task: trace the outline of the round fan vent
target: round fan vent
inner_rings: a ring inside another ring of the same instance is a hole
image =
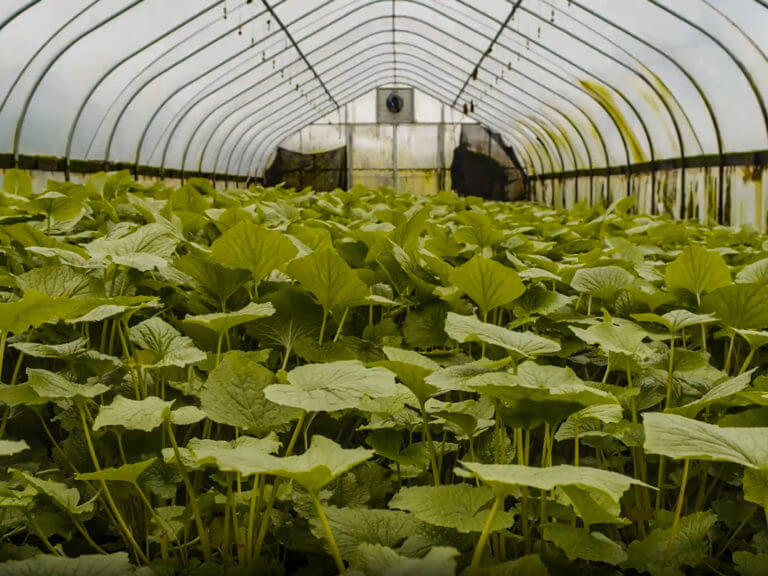
[[[402,96],[397,93],[390,93],[387,97],[386,102],[386,106],[389,111],[394,114],[400,113],[404,106],[404,100]]]

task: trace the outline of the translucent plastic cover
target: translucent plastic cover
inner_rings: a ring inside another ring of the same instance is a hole
[[[251,176],[260,174],[278,142],[321,117],[342,113],[343,105],[381,85],[409,85],[500,133],[531,174],[577,171],[768,148],[768,3],[762,0],[29,0],[0,0],[0,153],[42,155]]]

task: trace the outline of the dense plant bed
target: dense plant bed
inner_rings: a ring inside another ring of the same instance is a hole
[[[425,199],[387,190],[320,193],[273,188],[215,191],[207,181],[192,180],[179,189],[137,184],[125,173],[94,175],[85,186],[50,182],[46,191],[33,192],[24,173],[10,171],[5,176],[0,213],[0,358],[3,385],[0,389],[0,576],[20,574],[336,574],[570,574],[765,574],[768,563],[768,387],[761,348],[768,340],[768,245],[762,235],[632,214],[631,198],[607,208],[580,206],[568,213],[528,204],[487,203],[444,193]]]

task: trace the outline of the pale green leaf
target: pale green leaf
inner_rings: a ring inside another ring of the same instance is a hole
[[[340,361],[321,364],[311,364],[297,367],[288,373],[287,377],[289,384],[275,384],[266,388],[264,392],[266,398],[275,403],[302,409],[309,412],[326,411],[330,412],[355,408],[365,399],[382,398],[395,395],[398,391],[393,373],[381,367],[367,368],[359,361]]]
[[[61,482],[40,478],[22,470],[12,470],[23,482],[41,494],[48,496],[57,504],[72,514],[76,514],[92,510],[92,505],[79,506],[80,494],[76,488],[72,488]]]
[[[722,256],[718,253],[697,245],[688,245],[675,260],[667,265],[665,279],[668,290],[672,292],[679,291],[688,291],[700,299],[703,294],[711,292],[721,287],[730,285],[732,281],[730,271]]]
[[[270,303],[261,304],[252,302],[238,311],[214,313],[194,316],[188,315],[184,320],[185,323],[195,324],[209,328],[218,334],[221,335],[236,326],[271,316],[275,313],[275,307]]]
[[[768,467],[768,428],[726,428],[673,414],[655,413],[648,412],[643,415],[645,434],[644,449],[648,452],[662,455],[675,459],[689,459],[731,462],[750,468]]]
[[[202,361],[206,359],[205,353],[195,347],[191,339],[181,335],[178,331],[169,324],[158,317],[153,317],[130,328],[128,332],[129,339],[149,353],[150,359],[149,365],[156,368],[175,366],[182,367]]]
[[[94,430],[107,426],[121,426],[130,430],[142,430],[148,432],[153,430],[163,424],[170,415],[170,410],[173,402],[164,400],[155,396],[150,396],[140,400],[129,399],[122,396],[116,396],[111,404],[101,407],[93,424]]]
[[[267,229],[250,221],[242,221],[223,233],[211,246],[212,256],[213,261],[228,268],[247,270],[251,272],[252,280],[257,284],[267,277],[276,269],[282,266],[296,256],[298,250],[287,236],[280,231]]]
[[[345,308],[363,304],[371,292],[350,266],[332,249],[323,249],[291,262],[287,268],[287,274],[300,283],[303,287],[314,295],[320,305],[327,311],[337,313],[343,312]]]
[[[215,422],[237,427],[255,434],[261,435],[278,428],[300,416],[297,410],[276,404],[266,398],[264,391],[274,380],[274,374],[250,358],[244,352],[234,351],[227,354],[221,364],[210,373],[200,393],[201,407],[204,413]]]
[[[378,545],[363,543],[358,549],[356,557],[368,576],[411,576],[415,575],[424,576],[454,576],[456,568],[456,559],[459,555],[458,551],[453,548],[435,546],[431,548],[427,554],[420,558],[412,558],[400,555],[390,548]]]
[[[465,533],[482,531],[488,515],[488,510],[494,498],[493,491],[487,487],[479,487],[463,483],[454,485],[432,486],[418,486],[401,488],[389,502],[389,507],[410,512],[418,519],[432,525],[455,529]],[[514,524],[514,513],[500,510],[495,517],[490,531],[505,530]]]
[[[736,274],[735,281],[737,283],[761,283],[768,280],[768,258],[765,258],[748,265],[743,268]]]
[[[56,265],[32,269],[16,277],[19,288],[24,291],[37,290],[44,293],[53,298],[79,298],[104,296],[103,288],[97,285],[96,280],[80,270],[64,265]]]
[[[684,309],[677,309],[661,315],[653,313],[645,313],[633,314],[632,317],[640,322],[644,322],[660,324],[667,328],[670,332],[675,333],[686,327],[714,322],[718,320],[713,314],[697,314]]]
[[[516,332],[497,325],[482,322],[474,316],[466,316],[449,312],[446,320],[445,329],[449,336],[461,343],[479,341],[498,346],[524,357],[530,357],[558,352],[561,348],[558,343],[530,332]]]
[[[720,288],[707,295],[703,301],[704,309],[714,312],[723,325],[733,329],[762,330],[768,327],[768,307],[764,306],[768,298],[768,285],[762,284],[736,284]]]
[[[0,457],[5,456],[11,456],[30,448],[26,441],[22,440],[12,440],[0,439]]]
[[[635,277],[625,269],[617,266],[602,266],[604,267],[584,268],[577,270],[571,281],[571,285],[576,291],[605,300],[613,298],[617,291],[630,285],[634,282]]]
[[[517,272],[493,260],[484,257],[478,254],[462,265],[452,270],[450,276],[451,282],[471,298],[478,306],[483,317],[494,309],[511,303],[524,293],[525,288]]]
[[[169,261],[179,242],[178,238],[164,225],[159,223],[153,223],[141,227],[133,231],[129,231],[123,228],[118,234],[97,239],[84,247],[93,258],[110,259],[113,263],[146,272],[163,268],[169,265]]]
[[[299,483],[310,492],[316,494],[335,478],[367,460],[373,455],[373,450],[368,450],[361,448],[345,449],[334,442],[322,436],[317,435],[312,438],[310,448],[301,455],[279,458],[272,456],[264,456],[270,463],[263,472],[292,479]]]
[[[460,463],[469,473],[457,468],[457,473],[476,477],[496,490],[506,492],[520,486],[526,486],[542,490],[551,490],[557,487],[571,486],[601,493],[615,502],[633,485],[644,485],[642,481],[611,471],[583,466],[559,465],[546,468],[544,474],[540,468],[510,464],[485,464],[463,461]]]
[[[647,332],[637,325],[627,320],[615,319],[610,319],[584,329],[571,326],[570,329],[575,335],[588,344],[597,345],[604,354],[613,353],[628,356],[639,360],[650,355],[650,350],[642,341],[648,336]]]
[[[560,523],[544,526],[544,538],[552,542],[564,551],[570,560],[582,559],[592,562],[602,562],[614,565],[622,564],[627,558],[627,554],[620,544],[615,542],[600,532],[590,532],[587,528],[571,526],[567,524]]]
[[[225,472],[237,472],[244,476],[255,474],[265,473],[273,467],[279,465],[279,460],[269,455],[278,451],[280,447],[276,434],[272,433],[263,438],[256,438],[248,436],[242,436],[232,441],[192,438],[185,448],[179,448],[182,459],[188,468],[197,469],[208,466],[213,466]],[[173,449],[167,448],[162,451],[166,460],[172,462],[177,459]]]
[[[104,468],[92,472],[75,474],[76,479],[84,481],[102,481],[119,482],[136,483],[143,472],[158,459],[154,457],[137,463],[124,464],[118,467]]]
[[[84,555],[74,558],[41,554],[24,560],[13,560],[0,564],[0,576],[130,576],[134,574],[134,570],[129,560],[128,553],[124,552],[120,552],[107,555]]]
[[[108,387],[98,383],[87,385],[80,384],[72,382],[59,374],[40,369],[33,369],[29,368],[27,372],[29,386],[40,398],[49,400],[93,398],[108,391]]]

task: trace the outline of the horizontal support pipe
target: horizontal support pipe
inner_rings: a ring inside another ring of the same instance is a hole
[[[628,171],[633,174],[645,172],[669,170],[685,168],[716,168],[720,166],[768,166],[768,150],[759,150],[761,151],[725,153],[722,157],[716,154],[700,155],[691,157],[663,159],[652,162],[635,163],[628,166],[623,165],[606,168],[583,169],[560,172],[554,172],[535,175],[531,175],[531,178],[539,180],[553,180],[587,176],[625,175]]]

